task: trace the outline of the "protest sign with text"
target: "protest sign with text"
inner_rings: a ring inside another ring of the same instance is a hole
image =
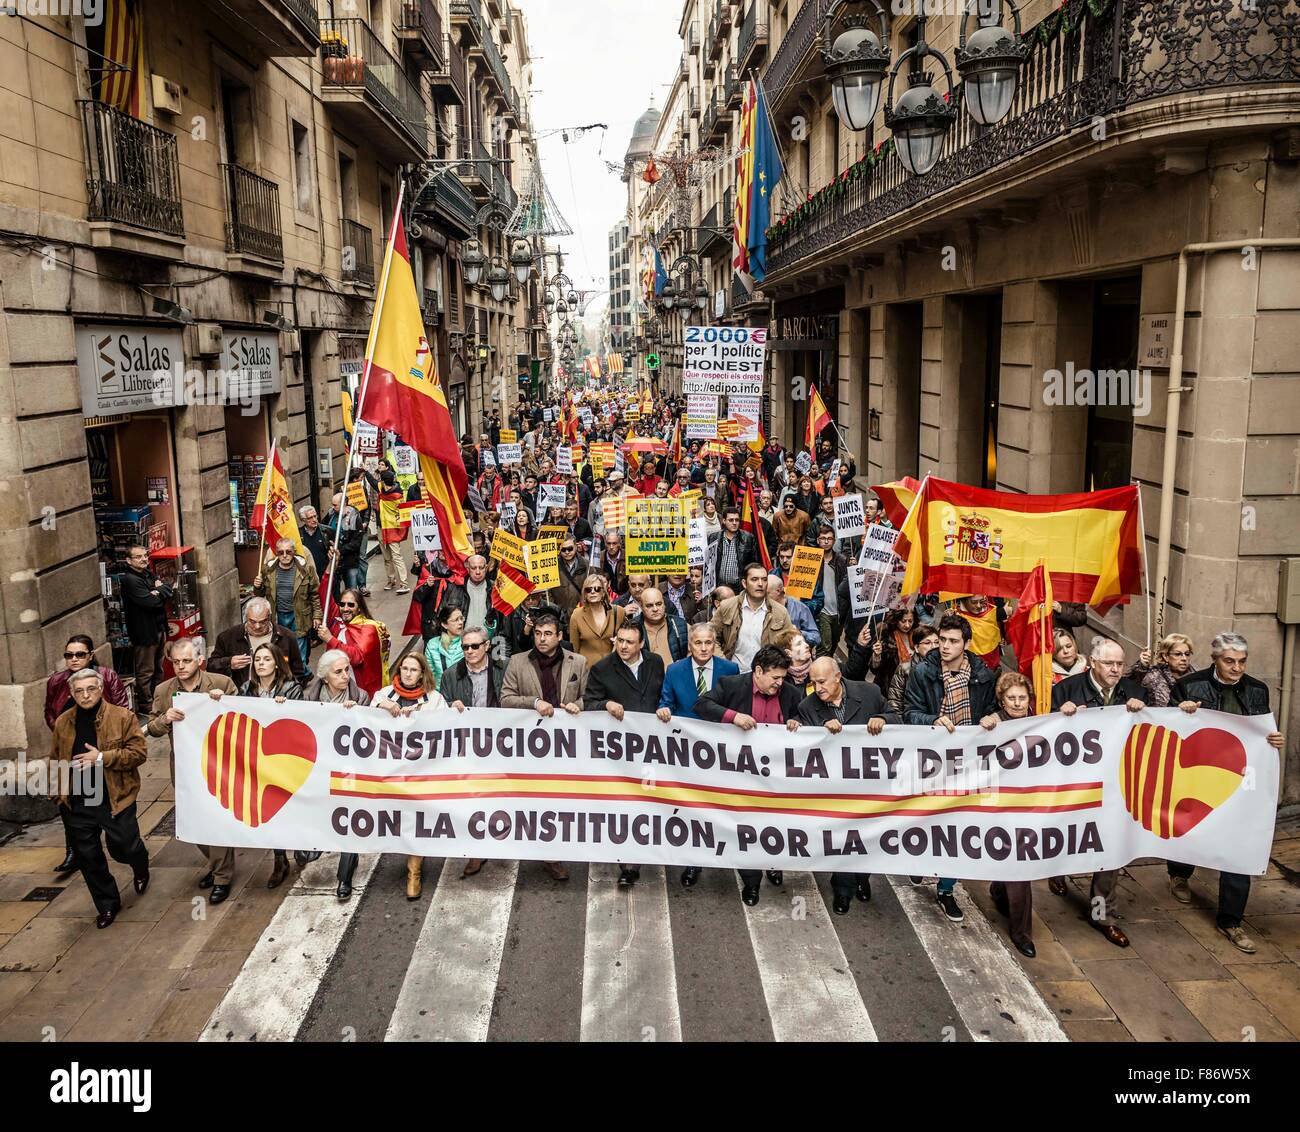
[[[814,593],[824,565],[825,555],[821,548],[799,545],[795,549],[789,573],[785,581],[785,590],[789,596],[802,600],[811,599]]]

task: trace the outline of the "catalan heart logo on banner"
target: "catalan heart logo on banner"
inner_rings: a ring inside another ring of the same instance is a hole
[[[1163,725],[1141,724],[1131,729],[1121,762],[1121,788],[1129,813],[1147,830],[1166,840],[1186,834],[1228,800],[1240,786],[1246,770],[1246,753],[1240,740],[1228,731],[1204,727],[1185,739]]]
[[[309,726],[297,720],[281,720],[266,726],[242,712],[227,712],[217,717],[209,727],[204,740],[202,772],[209,793],[240,822],[252,828],[268,823],[305,783],[314,765],[317,751],[315,737]]]

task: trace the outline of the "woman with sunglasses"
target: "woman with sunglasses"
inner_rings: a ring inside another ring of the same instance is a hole
[[[302,688],[295,679],[283,654],[269,644],[260,644],[253,651],[249,668],[250,676],[238,689],[238,695],[272,700],[279,704],[302,698]],[[275,849],[273,868],[267,883],[267,889],[275,889],[287,878],[289,870],[288,853],[283,849]],[[319,857],[321,853],[295,850],[293,855],[300,867]]]
[[[587,575],[582,584],[580,604],[573,610],[569,620],[570,641],[574,651],[585,658],[589,668],[613,652],[613,640],[628,615],[624,606],[611,606],[608,579],[604,574],[594,572]]]
[[[340,594],[337,604],[337,613],[328,631],[317,623],[317,636],[325,642],[326,649],[342,651],[351,662],[357,682],[372,697],[388,683],[388,664],[389,634],[385,625],[371,617],[366,603],[359,590],[350,588]]]
[[[434,690],[440,688],[443,673],[463,658],[462,638],[466,622],[465,612],[459,605],[444,607],[440,612],[438,620],[440,631],[430,639],[422,657],[431,672]]]
[[[129,694],[119,675],[113,669],[99,666],[94,657],[94,645],[91,637],[80,634],[70,637],[63,652],[64,668],[53,673],[47,680],[44,708],[44,718],[47,726],[52,732],[58,717],[73,704],[69,680],[73,673],[90,667],[102,676],[102,696],[104,701],[119,707],[128,707],[130,703]],[[55,870],[56,875],[67,875],[77,868],[65,825],[65,857]]]

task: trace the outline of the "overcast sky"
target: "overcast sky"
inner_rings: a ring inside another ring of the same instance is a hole
[[[653,100],[662,109],[683,48],[677,30],[682,10],[681,0],[515,0],[527,18],[535,84],[531,104],[544,175],[555,202],[575,234],[560,241],[566,256],[566,271],[577,287],[603,290],[608,286],[608,231],[626,212],[626,188],[618,172],[608,172],[603,161],[622,162],[636,121]],[[609,128],[571,136],[566,146],[558,130],[600,122]],[[604,308],[604,299],[590,304],[589,315]]]

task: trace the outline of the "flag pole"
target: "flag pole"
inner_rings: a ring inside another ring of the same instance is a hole
[[[353,415],[353,427],[344,474],[342,506],[346,506],[346,487],[355,458],[359,436],[358,425],[362,422],[376,331],[382,314],[391,268],[396,230],[401,214],[405,190],[404,178],[400,183],[388,244],[385,252],[383,273],[372,319],[363,365],[362,379]],[[338,559],[338,550],[342,528],[342,507],[336,515],[335,532],[324,600],[322,604],[322,620],[328,626],[329,605],[332,600]]]
[[[263,520],[259,529],[259,544],[258,567],[259,575],[264,564],[265,534],[267,522],[267,512],[269,508],[271,483],[270,478],[273,471],[275,457],[278,440],[278,436],[273,438],[271,446],[263,476],[267,501],[264,505]]]
[[[1144,516],[1140,484],[1134,483],[1137,488],[1137,495],[1139,515],[1139,523],[1141,530],[1141,550],[1143,593],[1146,607],[1147,651],[1151,651],[1153,643],[1152,618],[1150,590],[1150,580],[1148,572],[1147,553]]]
[[[900,534],[902,529],[906,528],[916,508],[924,496],[926,484],[931,476],[927,473],[905,517],[903,525],[899,528]],[[868,623],[873,616],[886,573],[882,571],[867,616]],[[862,547],[865,551],[865,535]]]

